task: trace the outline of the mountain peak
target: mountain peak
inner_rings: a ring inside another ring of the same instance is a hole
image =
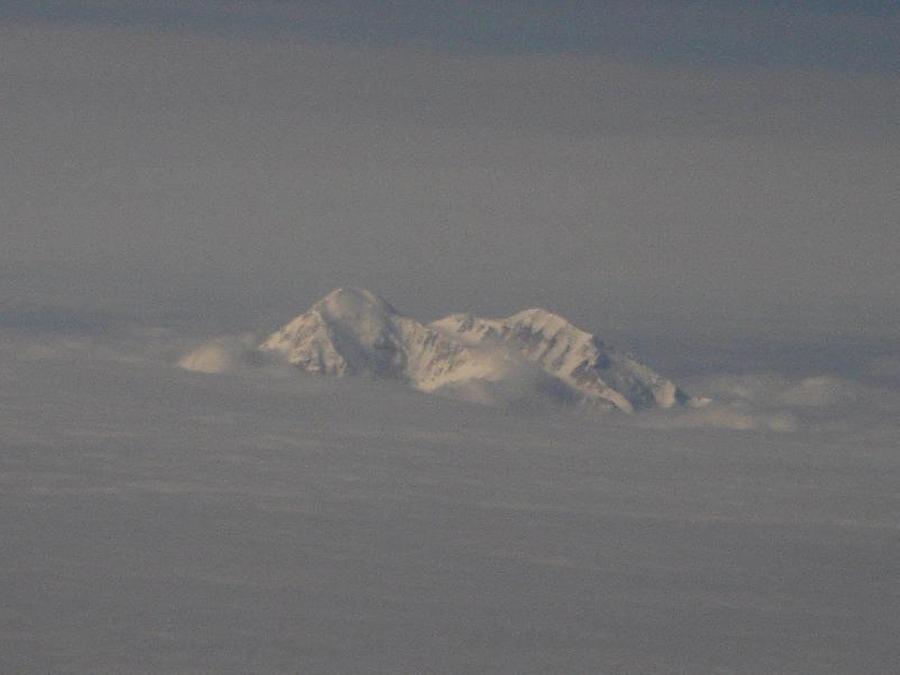
[[[312,308],[328,317],[338,319],[346,317],[351,318],[365,314],[371,314],[392,315],[398,312],[385,300],[371,291],[364,289],[352,287],[341,287],[333,290],[318,301]]]
[[[630,412],[640,408],[669,407],[688,403],[691,399],[672,383],[628,355],[618,351],[553,312],[538,308],[528,309],[503,319],[484,319],[468,314],[454,314],[426,325],[396,312],[390,304],[369,290],[355,288],[338,288],[326,295],[308,311],[293,320],[262,343],[261,348],[280,352],[304,371],[340,375],[365,373],[399,379],[422,391],[451,390],[515,389],[524,382],[535,382],[542,395],[550,392],[556,398]]]

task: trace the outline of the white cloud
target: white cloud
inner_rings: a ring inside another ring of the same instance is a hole
[[[187,354],[179,360],[178,365],[182,368],[189,371],[210,374],[219,374],[229,372],[234,366],[234,360],[232,352],[228,347],[220,341],[216,340],[207,343]]]
[[[638,424],[652,428],[682,428],[686,429],[699,428],[726,429],[738,431],[763,431],[790,432],[798,430],[800,424],[794,415],[786,412],[770,412],[726,404],[712,403],[706,407],[670,412],[664,414],[650,413]]]
[[[253,369],[281,364],[279,355],[257,350],[258,336],[251,333],[237,335],[219,336],[209,340],[180,357],[177,363],[179,367],[188,371],[206,374],[226,374],[242,369]]]
[[[739,430],[762,430],[788,432],[803,429],[829,429],[849,427],[871,428],[882,424],[895,413],[900,413],[900,392],[862,381],[831,375],[792,377],[774,373],[732,375],[724,374],[690,379],[684,384],[691,393],[712,399],[709,405],[701,408],[648,415],[640,424],[655,427],[690,428],[725,428]]]
[[[733,375],[723,374],[694,379],[690,384],[690,389],[717,401],[729,404],[750,405],[757,407],[770,406],[783,406],[822,407],[858,400],[873,393],[868,387],[856,381],[831,375],[820,375],[797,378],[774,373]]]
[[[830,376],[818,376],[806,378],[780,392],[776,397],[777,401],[786,405],[817,407],[831,406],[845,402],[852,402],[865,394],[864,388],[854,382]]]

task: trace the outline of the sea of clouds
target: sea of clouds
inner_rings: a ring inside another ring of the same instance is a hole
[[[537,406],[519,393],[493,393],[488,405],[416,392],[391,382],[304,376],[288,365],[258,358],[251,334],[208,339],[186,330],[132,326],[99,331],[0,331],[0,566],[5,578],[0,605],[0,667],[4,672],[117,673],[222,672],[887,672],[896,661],[898,540],[897,394],[880,361],[852,377],[828,373],[789,375],[732,373],[688,378],[686,388],[713,401],[701,408],[634,415],[590,415]]]
[[[900,356],[882,355],[868,362],[856,378],[830,373],[794,374],[731,372],[689,377],[683,385],[698,401],[696,405],[683,409],[650,412],[635,416],[633,424],[658,428],[716,428],[750,431],[796,432],[800,430],[827,429],[889,423],[900,413],[900,389],[889,386],[899,371]],[[513,409],[557,411],[571,402],[534,368],[523,364],[501,382],[476,381],[445,389],[443,395],[492,406]],[[284,376],[291,367],[276,356],[256,350],[261,338],[251,333],[218,337],[202,343],[181,356],[176,363],[185,370],[205,374],[232,374],[249,369],[263,369],[271,374]]]

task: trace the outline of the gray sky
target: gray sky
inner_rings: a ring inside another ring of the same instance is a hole
[[[529,305],[545,305],[603,333],[892,335],[900,324],[900,122],[900,19],[889,3],[806,3],[803,8],[717,3],[492,3],[491,10],[462,3],[344,3],[0,3],[0,268],[4,322],[91,322],[105,316],[205,322],[253,328],[294,315],[333,286],[368,286],[421,319],[459,310],[504,314]]]

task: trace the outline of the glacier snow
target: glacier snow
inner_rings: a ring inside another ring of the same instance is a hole
[[[529,309],[501,319],[485,319],[466,314],[453,314],[426,325],[395,310],[388,302],[367,290],[341,287],[326,295],[308,310],[268,337],[259,348],[281,354],[292,364],[306,372],[335,375],[368,375],[399,380],[421,391],[444,393],[484,403],[492,403],[497,392],[521,391],[557,403],[630,413],[642,409],[664,409],[691,404],[694,400],[674,384],[628,354],[614,348],[557,315],[542,309]]]

